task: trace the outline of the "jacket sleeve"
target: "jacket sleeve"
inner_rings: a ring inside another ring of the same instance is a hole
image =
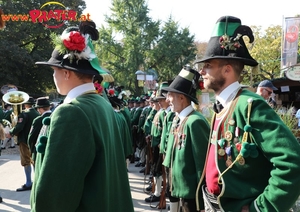
[[[287,211],[295,202],[299,195],[300,185],[300,180],[299,176],[300,170],[300,147],[297,140],[290,130],[272,108],[268,105],[258,100],[253,102],[253,105],[251,113],[250,124],[252,126],[253,138],[257,146],[271,166],[267,185],[262,192],[250,206],[250,211]],[[260,169],[255,171],[260,172]]]
[[[10,130],[10,134],[13,135],[18,135],[18,133],[22,131],[26,123],[26,118],[24,113],[20,113],[18,116],[17,125],[16,123],[15,127]]]

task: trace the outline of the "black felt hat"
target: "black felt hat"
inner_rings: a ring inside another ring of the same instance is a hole
[[[25,102],[22,104],[27,104],[34,105],[35,103],[35,101],[33,97],[29,97],[29,99]]]
[[[34,64],[52,66],[67,69],[72,71],[90,75],[100,75],[103,77],[103,81],[108,82],[113,82],[114,80],[112,76],[100,66],[99,61],[95,53],[93,43],[92,45],[92,40],[99,40],[99,33],[94,22],[90,21],[85,21],[80,23],[79,27],[74,26],[66,28],[61,36],[52,36],[53,43],[55,44],[55,48],[52,53],[51,57],[48,61],[42,62],[37,62]]]
[[[37,98],[36,103],[34,106],[35,108],[50,107],[50,102],[48,98],[44,97],[39,97],[41,98]]]
[[[249,42],[251,43],[255,40],[251,28],[245,25],[241,25],[241,19],[231,16],[224,16],[219,18],[214,28],[212,35],[210,39],[205,53],[203,58],[195,61],[199,63],[212,59],[234,59],[243,61],[245,65],[254,66],[258,65],[257,61],[251,57],[246,46],[244,42],[243,37],[245,35],[249,37]]]
[[[169,86],[170,87],[163,88],[164,91],[179,93],[183,94],[188,97],[196,104],[198,104],[198,101],[196,95],[196,91],[200,88],[199,85],[199,81],[200,75],[197,71],[193,69],[188,65],[187,64],[180,72]]]

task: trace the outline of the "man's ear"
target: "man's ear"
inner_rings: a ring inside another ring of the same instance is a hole
[[[229,74],[227,73],[233,72],[233,69],[231,65],[227,64],[228,65],[225,65],[224,69],[224,73]]]
[[[66,69],[63,70],[65,79],[69,79],[70,77],[70,71]]]

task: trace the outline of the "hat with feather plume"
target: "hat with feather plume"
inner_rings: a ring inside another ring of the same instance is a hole
[[[92,40],[97,41],[99,38],[99,33],[94,22],[90,21],[83,21],[77,26],[67,27],[59,37],[55,34],[51,34],[52,41],[55,46],[50,59],[46,62],[36,62],[36,64],[41,65],[45,65],[57,67],[67,69],[72,71],[90,75],[101,75],[104,82],[112,82],[114,81],[113,77],[100,66],[99,61],[95,53],[93,43],[92,45]]]
[[[254,42],[254,38],[253,33],[250,27],[242,24],[240,19],[232,16],[224,16],[219,18],[215,26],[211,37],[208,44],[204,57],[200,59],[195,61],[195,63],[199,63],[204,62],[211,59],[233,59],[243,61],[244,65],[248,65],[253,67],[258,65],[257,61],[251,57],[245,44],[242,36],[248,36],[250,44]]]

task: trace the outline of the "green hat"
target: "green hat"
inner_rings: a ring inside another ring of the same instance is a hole
[[[99,40],[99,33],[94,22],[90,21],[85,21],[80,23],[79,27],[69,27],[65,29],[61,36],[51,35],[55,48],[52,53],[51,58],[46,62],[37,62],[34,64],[52,66],[67,69],[72,71],[90,75],[100,75],[103,77],[103,81],[109,82],[113,82],[114,80],[112,76],[102,68],[101,68],[96,54],[93,47],[92,40]]]
[[[167,82],[162,82],[160,85],[159,89],[156,93],[155,100],[166,99],[166,98],[163,94],[164,92],[168,92],[163,89],[166,88],[170,85],[170,82],[165,81]]]
[[[241,19],[231,16],[224,16],[219,18],[214,28],[212,35],[210,39],[205,53],[203,58],[195,61],[199,63],[212,59],[234,59],[239,60],[244,62],[244,65],[254,66],[258,65],[257,61],[253,59],[249,53],[247,48],[244,42],[243,37],[245,35],[249,37],[249,42],[251,43],[255,40],[251,28],[245,25],[241,25]]]

